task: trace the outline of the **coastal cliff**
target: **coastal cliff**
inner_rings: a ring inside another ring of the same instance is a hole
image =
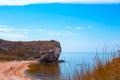
[[[48,41],[8,41],[0,39],[0,59],[5,60],[34,60],[46,62],[50,62],[57,61],[61,52],[61,47],[59,42],[54,40]]]

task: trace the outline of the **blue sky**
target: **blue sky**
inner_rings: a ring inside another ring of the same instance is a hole
[[[120,36],[119,38],[120,32],[120,5],[119,3],[111,4],[87,4],[77,3],[79,4],[73,3],[51,3],[43,4],[39,3],[39,4],[19,5],[21,6],[15,5],[9,6],[1,5],[0,8],[0,37],[1,39],[12,40],[50,40],[52,39],[60,41],[62,46],[63,52],[72,52],[74,51],[79,52],[77,51],[84,52],[95,51],[97,48],[99,51],[103,51],[102,50],[104,43],[113,49],[115,45],[120,43]]]

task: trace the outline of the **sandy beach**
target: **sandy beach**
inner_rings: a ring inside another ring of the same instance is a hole
[[[8,62],[0,62],[0,80],[33,80],[33,79],[26,76],[24,72],[24,71],[28,69],[28,65],[36,62],[34,61],[10,61]]]

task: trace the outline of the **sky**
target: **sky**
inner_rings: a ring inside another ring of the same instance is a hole
[[[0,3],[0,39],[2,39],[14,41],[21,41],[42,40],[56,40],[60,42],[62,47],[62,51],[65,52],[95,52],[96,50],[101,51],[103,50],[104,45],[106,45],[111,48],[109,49],[113,49],[117,46],[119,49],[120,47],[116,45],[120,43],[120,36],[119,38],[120,32],[120,0],[110,0],[112,1],[106,0],[56,0],[15,0],[17,1],[9,0],[1,0]]]

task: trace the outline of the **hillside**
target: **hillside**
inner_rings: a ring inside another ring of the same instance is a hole
[[[55,61],[57,60],[61,52],[61,48],[60,43],[54,40],[48,41],[8,41],[0,39],[0,59],[3,60],[36,60],[48,62]]]

